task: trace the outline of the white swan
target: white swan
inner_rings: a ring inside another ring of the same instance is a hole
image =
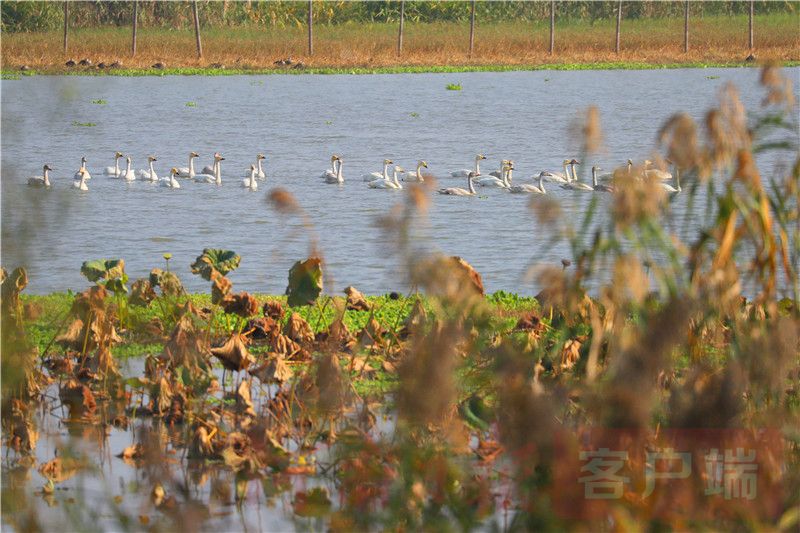
[[[266,175],[262,167],[262,161],[266,159],[266,156],[261,153],[258,153],[256,159],[257,169],[256,173],[256,177],[260,180],[266,180]]]
[[[159,177],[154,169],[153,164],[158,159],[154,156],[148,156],[148,160],[149,170],[140,169],[137,173],[139,178],[147,181],[154,182],[159,181]]]
[[[257,169],[255,164],[251,164],[250,169],[250,177],[243,180],[242,182],[242,186],[252,191],[257,191],[258,185],[256,179]]]
[[[416,182],[424,182],[424,178],[421,172],[421,168],[428,168],[427,161],[421,160],[417,163],[416,172],[407,172],[403,173],[400,179],[407,182],[413,181]]]
[[[592,172],[593,190],[600,192],[614,192],[614,187],[610,185],[606,184],[598,184],[598,178],[597,171],[602,169],[596,165],[592,167]]]
[[[569,183],[571,180],[570,171],[569,173],[568,165],[573,164],[578,164],[577,160],[573,159],[574,160],[565,159],[563,162],[563,172],[555,171],[542,171],[540,174],[544,180],[551,182],[564,183]]]
[[[538,186],[531,184],[523,184],[509,187],[509,191],[512,193],[518,193],[516,194],[524,193],[543,194],[547,194],[544,185],[544,177],[542,171],[538,176]],[[537,177],[535,175],[530,179],[534,179]]]
[[[79,169],[79,171],[75,174],[79,176],[79,179],[73,181],[73,187],[78,189],[82,191],[88,191],[88,186],[86,183],[88,172],[85,171],[85,169]]]
[[[215,161],[214,164],[213,175],[205,174],[195,175],[195,182],[202,183],[213,183],[220,186],[222,182],[221,177],[221,161],[226,159],[216,152],[214,156]]]
[[[466,196],[475,196],[475,191],[473,183],[473,180],[476,174],[474,172],[470,172],[467,176],[468,189],[459,188],[455,187],[438,189],[438,193],[443,195]]]
[[[35,176],[27,178],[27,185],[35,187],[50,187],[51,185],[49,178],[49,171],[53,169],[49,165],[45,164],[43,167],[43,176]]]
[[[123,153],[116,151],[114,158],[114,166],[109,166],[104,169],[104,174],[108,176],[117,177],[120,175],[119,159],[125,156]]]
[[[369,188],[380,189],[403,189],[402,185],[398,182],[398,172],[402,172],[405,170],[399,166],[395,166],[393,172],[393,179],[379,179],[372,181],[367,184]]]
[[[134,181],[136,178],[135,172],[132,169],[132,160],[130,156],[126,156],[126,169],[120,173],[119,178],[126,181]]]
[[[511,187],[511,172],[513,171],[514,167],[512,162],[506,160],[503,166],[502,178],[490,176],[479,177],[473,180],[475,184],[484,187],[494,187],[505,188],[507,189]]]
[[[475,157],[475,163],[474,170],[464,169],[458,170],[450,173],[451,177],[457,177],[466,178],[470,173],[474,173],[474,177],[480,176],[479,162],[487,158],[482,154],[477,154]]]
[[[164,178],[160,180],[160,186],[163,187],[176,189],[180,189],[181,187],[179,182],[176,178],[179,172],[179,169],[173,167],[170,171],[170,175],[169,178]]]
[[[333,154],[330,159],[331,163],[331,169],[326,169],[319,177],[324,180],[329,183],[337,183],[337,162],[339,159],[339,155]],[[334,181],[327,181],[331,179]]]
[[[334,155],[333,165],[334,171],[331,175],[328,170],[323,176],[326,183],[333,184],[343,184],[344,182],[343,173],[342,169],[343,161],[340,157]]]
[[[219,154],[219,152],[215,152],[214,157],[214,161],[211,166],[207,166],[203,167],[202,172],[202,174],[214,174],[217,163],[217,157]]]
[[[87,180],[91,179],[91,175],[86,168],[86,159],[84,155],[81,159],[81,165],[79,170],[74,175],[73,180],[79,180],[83,179]]]
[[[194,165],[193,160],[200,156],[195,152],[190,152],[189,157],[189,167],[180,167],[176,169],[178,171],[177,176],[183,178],[194,178],[195,176]]]
[[[393,161],[389,159],[385,159],[383,163],[383,173],[374,172],[362,175],[362,181],[371,182],[371,181],[380,180],[389,181],[388,170],[389,165],[393,164]]]
[[[505,166],[508,164],[513,164],[513,161],[505,159],[501,161],[500,170],[490,172],[489,175],[494,177],[501,178],[505,175]]]
[[[669,184],[664,182],[660,182],[661,187],[666,191],[670,193],[678,193],[682,191],[680,180],[680,171],[676,166],[675,171],[676,187],[674,187]]]
[[[667,181],[672,180],[673,176],[670,172],[659,169],[653,169],[647,168],[653,163],[649,160],[644,160],[645,168],[644,173],[645,177],[650,178],[657,179],[663,181]],[[667,163],[671,163],[668,160]]]
[[[560,185],[561,188],[566,190],[585,191],[594,191],[593,187],[587,184],[581,182],[578,178],[576,170],[575,165],[579,164],[574,158],[571,162],[572,176],[572,180],[566,183]]]

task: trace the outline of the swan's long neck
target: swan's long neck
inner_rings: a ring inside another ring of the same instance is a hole
[[[337,160],[334,164],[337,181],[340,183],[343,183],[342,162],[341,160]]]
[[[565,178],[567,182],[571,182],[571,177],[570,172],[568,167],[569,163],[565,161],[563,165]]]
[[[44,185],[49,187],[50,186],[49,175],[49,169],[45,169],[43,172],[44,181]]]
[[[393,182],[399,189],[400,185],[400,184],[398,180],[398,175],[396,167],[393,171]]]
[[[84,159],[83,158],[81,162],[81,166],[80,168],[84,170],[86,169],[86,160]]]
[[[572,181],[577,183],[579,181],[578,178],[575,166],[575,164],[571,164],[572,174]]]
[[[598,184],[597,176],[597,172],[596,168],[593,168],[592,171],[592,179],[593,187],[595,187],[596,188]]]
[[[131,172],[131,168],[132,162],[130,158],[127,159],[126,168],[126,175]]]
[[[258,173],[259,176],[263,174],[262,161],[263,160],[259,158],[257,161],[257,165]]]
[[[541,193],[545,193],[545,192],[543,176],[540,172],[539,179],[539,189],[543,192]]]
[[[629,161],[627,164],[627,172],[630,177],[632,170],[632,162]]]
[[[252,188],[254,187],[255,183],[256,169],[254,168],[250,170],[250,174],[249,187]]]
[[[194,157],[192,156],[190,156],[189,161],[189,177],[193,177],[195,174],[193,160],[194,162]]]
[[[120,173],[119,161],[119,157],[115,157],[115,174],[117,177]]]
[[[480,158],[478,157],[476,157],[475,162],[475,175],[478,176],[480,175],[480,171],[479,166]]]
[[[682,191],[681,187],[680,178],[680,172],[679,168],[675,167],[676,187],[678,192]]]
[[[421,169],[423,165],[421,163],[417,165],[416,172],[416,176],[417,180],[421,182],[424,181],[421,173]]]
[[[157,176],[154,169],[153,164],[153,160],[149,161],[150,179],[154,181],[155,180],[157,179]]]
[[[217,185],[221,185],[221,162],[219,161],[215,161],[215,180]]]
[[[385,163],[383,169],[383,178],[384,180],[388,180],[389,179],[388,172],[388,168],[389,164],[387,163]]]
[[[471,194],[475,194],[475,191],[472,178],[469,177],[467,178],[468,182],[468,187],[469,191]],[[477,167],[477,162],[476,165]]]

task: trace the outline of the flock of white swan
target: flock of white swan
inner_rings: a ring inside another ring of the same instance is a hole
[[[545,182],[558,184],[562,189],[574,191],[613,192],[615,187],[610,183],[615,173],[598,174],[600,167],[592,166],[592,184],[583,183],[578,177],[575,166],[581,163],[575,159],[564,159],[562,171],[542,171],[530,177],[531,183],[512,185],[514,161],[502,160],[499,170],[483,175],[480,169],[480,162],[487,159],[484,154],[476,154],[473,168],[454,171],[448,174],[453,178],[466,178],[468,188],[450,187],[438,189],[439,194],[455,196],[476,196],[476,186],[497,188],[520,194],[547,194]],[[148,156],[148,169],[133,170],[131,156],[117,151],[114,156],[114,165],[105,168],[103,174],[108,177],[130,182],[136,180],[148,182],[176,190],[182,187],[179,178],[200,183],[222,185],[221,163],[225,158],[215,152],[212,165],[204,167],[201,172],[195,172],[194,161],[200,155],[194,151],[189,154],[188,167],[172,167],[168,177],[159,177],[154,167],[156,156]],[[390,177],[388,168],[395,163],[389,159],[384,159],[382,172],[365,173],[360,179],[371,189],[403,189],[403,182],[424,182],[426,175],[421,171],[429,165],[421,159],[412,173],[395,164]],[[642,177],[655,180],[667,192],[676,193],[681,191],[680,176],[676,169],[674,186],[668,183],[674,179],[672,174],[664,170],[648,168],[652,163],[646,160]],[[258,190],[258,181],[267,179],[261,163],[267,158],[259,152],[244,179],[240,182],[242,187],[251,191]],[[339,185],[344,183],[342,156],[333,154],[330,160],[332,168],[324,170],[320,176],[324,183]],[[87,181],[92,178],[86,166],[86,158],[82,156],[80,167],[73,177],[73,187],[82,191],[88,191]],[[27,181],[29,186],[50,188],[51,184],[49,174],[53,169],[46,163],[43,167],[43,175],[30,177]],[[631,175],[633,163],[629,158],[626,171]],[[120,168],[120,161],[123,157],[126,162],[125,168]]]

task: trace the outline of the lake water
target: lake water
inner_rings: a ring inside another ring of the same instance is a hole
[[[757,110],[763,96],[757,68],[624,71],[578,71],[342,76],[296,75],[208,77],[31,77],[2,81],[2,265],[27,265],[33,293],[84,289],[87,283],[78,270],[85,259],[124,257],[131,278],[146,276],[152,267],[163,266],[163,253],[172,253],[172,266],[191,290],[207,290],[207,283],[189,274],[189,265],[205,247],[233,249],[244,258],[232,277],[235,289],[282,294],[290,266],[308,254],[309,236],[298,220],[280,216],[265,203],[266,191],[278,185],[291,191],[307,212],[318,235],[330,279],[326,291],[336,293],[351,283],[368,294],[406,289],[405,268],[375,221],[404,198],[405,191],[369,190],[359,176],[380,169],[384,157],[413,170],[417,159],[426,159],[441,184],[464,186],[462,181],[447,177],[450,171],[471,166],[476,152],[488,155],[482,170],[497,170],[501,158],[516,160],[515,182],[522,183],[542,169],[558,169],[562,158],[577,156],[581,144],[570,126],[590,103],[599,107],[607,151],[583,169],[597,163],[609,172],[629,158],[641,160],[652,154],[659,125],[674,112],[685,111],[700,121],[726,82],[735,83],[748,110]],[[537,225],[528,205],[530,197],[483,189],[478,199],[434,195],[427,222],[415,232],[415,247],[463,256],[483,275],[487,289],[535,294],[539,287],[524,275],[530,266],[559,265],[562,258],[571,258],[568,245]],[[224,154],[222,187],[182,181],[183,189],[170,190],[142,182],[125,183],[101,175],[117,150],[132,155],[135,169],[146,168],[146,155],[156,154],[158,175],[167,175],[170,166],[186,166],[189,150],[200,152],[199,167],[209,164],[215,150]],[[593,194],[563,191],[551,184],[549,190],[569,220],[579,222]],[[241,188],[241,179],[257,152],[265,153],[268,179],[255,194]],[[319,176],[333,152],[344,156],[345,186],[322,185]],[[45,161],[55,168],[51,191],[26,187],[26,177],[39,174]],[[93,177],[85,194],[71,188],[72,178],[84,154]],[[689,236],[704,214],[702,195],[682,230]],[[673,200],[673,212],[679,215],[686,209],[686,194]],[[761,171],[767,174],[778,161],[761,158]],[[461,83],[462,91],[445,90],[448,83]],[[608,206],[604,199],[598,212],[601,221]],[[797,79],[800,68],[786,73]]]

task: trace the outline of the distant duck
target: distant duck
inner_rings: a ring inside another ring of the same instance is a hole
[[[474,170],[464,169],[459,170],[451,172],[451,177],[462,178],[466,178],[471,173],[473,173],[475,178],[481,175],[479,165],[480,161],[486,159],[485,155],[481,154],[476,154],[475,159]]]
[[[158,159],[154,156],[148,156],[148,161],[149,169],[147,170],[140,169],[138,172],[138,177],[143,180],[153,182],[159,181],[159,178],[156,173],[154,169],[153,164]]]
[[[242,185],[246,188],[252,191],[257,191],[258,185],[256,179],[257,172],[256,165],[252,164],[250,167],[250,177],[243,180]]]
[[[193,162],[195,158],[200,157],[196,152],[192,151],[189,155],[189,167],[180,167],[176,169],[178,171],[177,176],[183,178],[195,178],[194,164]]]
[[[81,165],[79,171],[75,173],[73,179],[75,180],[79,180],[83,179],[88,180],[92,178],[86,167],[87,160],[84,155],[81,159]]]
[[[118,177],[121,173],[119,165],[119,159],[125,156],[122,153],[117,151],[114,157],[114,166],[109,166],[104,169],[104,175],[114,177]]]
[[[28,177],[27,182],[28,186],[37,187],[44,187],[48,188],[52,185],[49,180],[49,173],[52,169],[49,165],[45,164],[43,167],[43,176],[38,176]]]
[[[170,169],[170,174],[169,178],[164,178],[160,180],[160,186],[168,188],[179,189],[182,187],[176,177],[178,175],[179,169],[175,168]]]
[[[86,183],[88,173],[84,169],[80,169],[76,174],[80,177],[78,179],[73,181],[73,187],[78,189],[82,191],[88,191],[88,186]]]
[[[443,195],[464,196],[473,196],[476,194],[474,188],[473,181],[476,175],[473,171],[467,175],[468,189],[459,188],[455,187],[438,189],[438,193]]]

